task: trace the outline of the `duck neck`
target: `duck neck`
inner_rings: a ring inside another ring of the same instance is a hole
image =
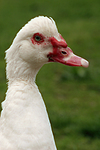
[[[26,81],[28,83],[34,83],[35,81],[36,76],[38,72],[41,67],[42,66],[37,66],[33,64],[32,65],[25,62],[20,62],[20,61],[16,63],[11,62],[14,64],[12,65],[9,63],[7,64],[6,71],[7,69],[6,73],[7,71],[8,86],[14,82],[19,81]]]
[[[11,83],[19,80],[20,81],[24,81],[31,82],[31,83],[35,81],[36,76],[38,72],[43,65],[44,64],[38,63],[30,63],[26,61],[23,60],[20,56],[18,52],[19,51],[19,47],[17,46],[14,47],[13,44],[6,52],[6,64],[7,62],[6,69],[6,74],[8,81],[8,85],[12,84]]]

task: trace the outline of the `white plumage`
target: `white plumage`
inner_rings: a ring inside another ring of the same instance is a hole
[[[0,150],[57,150],[54,140],[51,127],[45,105],[42,98],[38,88],[35,83],[35,79],[36,75],[39,70],[45,63],[52,62],[58,62],[69,65],[88,67],[88,62],[85,60],[73,54],[70,48],[67,47],[67,43],[65,41],[58,32],[56,25],[53,19],[41,16],[42,17],[37,17],[33,19],[20,30],[14,40],[10,48],[6,52],[6,59],[7,65],[6,70],[8,82],[8,88],[4,102],[2,104],[3,109],[1,113],[0,124]]]

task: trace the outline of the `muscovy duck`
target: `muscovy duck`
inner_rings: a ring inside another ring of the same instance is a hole
[[[7,62],[6,70],[8,82],[8,88],[5,99],[2,103],[2,110],[0,120],[0,150],[57,150],[54,139],[49,119],[44,102],[36,84],[35,79],[36,75],[41,67],[45,64],[51,62],[58,62],[66,65],[75,66],[79,66],[88,67],[89,63],[84,59],[75,55],[72,50],[68,47],[66,42],[58,31],[55,23],[53,19],[44,16],[40,16],[35,18],[30,21],[19,31],[10,47],[6,52],[6,64]]]

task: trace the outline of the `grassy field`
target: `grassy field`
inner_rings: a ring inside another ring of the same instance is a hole
[[[57,24],[59,31],[66,40],[69,46],[73,49],[74,53],[83,57],[87,59],[90,63],[89,68],[75,68],[62,65],[63,64],[53,63],[46,65],[42,68],[37,76],[37,83],[39,87],[45,101],[50,118],[58,149],[59,150],[100,150],[100,77],[99,79],[100,73],[100,0],[86,0],[82,1],[78,0],[47,0],[33,0],[10,0],[8,1],[0,0],[0,102],[4,101],[5,94],[7,87],[5,73],[5,62],[4,58],[5,54],[5,50],[11,45],[13,39],[20,28],[32,18],[39,15],[44,15],[53,17]]]

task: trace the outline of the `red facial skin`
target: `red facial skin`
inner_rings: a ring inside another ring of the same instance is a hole
[[[61,41],[56,40],[54,37],[49,38],[49,40],[51,43],[53,47],[53,52],[49,53],[47,57],[49,58],[49,62],[58,62],[66,65],[73,66],[78,66],[89,67],[87,66],[89,65],[85,64],[86,65],[82,64],[82,58],[73,54],[73,51],[68,47],[66,42],[60,34]]]
[[[53,47],[53,52],[49,53],[47,57],[49,58],[49,62],[55,62],[53,61],[58,62],[65,64],[66,63],[63,59],[64,57],[68,57],[72,52],[73,54],[72,50],[68,47],[67,48],[67,43],[66,42],[60,34],[61,40],[62,41],[58,41],[53,37],[49,38],[49,40],[51,43]]]
[[[31,40],[33,44],[37,44],[39,45],[43,43],[45,46],[46,44],[47,43],[51,43],[52,47],[53,47],[53,51],[51,52],[47,55],[48,59],[48,62],[58,62],[66,65],[73,66],[79,66],[88,67],[87,61],[85,65],[83,64],[82,63],[82,58],[73,54],[73,51],[68,47],[66,42],[60,34],[59,35],[61,40],[59,41],[54,37],[47,38],[43,36],[43,35],[39,33],[35,33],[31,39]],[[47,39],[47,42],[46,41]]]
[[[67,55],[67,51],[66,53],[65,48],[67,48],[67,44],[64,39],[60,41],[56,40],[54,37],[50,37],[49,40],[51,43],[53,47],[53,52],[49,53],[47,57],[49,58],[49,62],[55,61],[54,60],[55,57],[59,59],[64,57],[63,54]],[[64,48],[64,52],[63,50]]]

